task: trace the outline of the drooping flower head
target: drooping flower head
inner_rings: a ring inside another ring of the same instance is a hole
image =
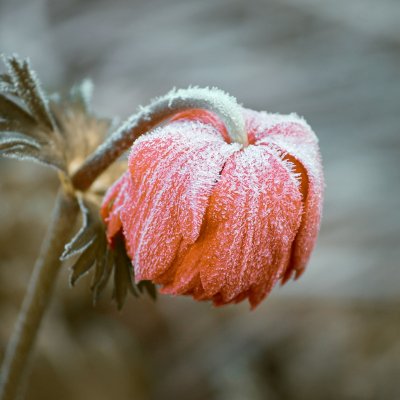
[[[305,121],[294,114],[286,116],[242,109],[248,140],[247,146],[231,141],[224,124],[214,113],[201,109],[193,109],[178,113],[161,126],[137,139],[130,150],[128,171],[109,189],[103,202],[102,215],[107,227],[107,236],[111,246],[115,237],[122,232],[128,254],[132,262],[136,281],[150,280],[161,286],[160,292],[178,295],[190,295],[199,300],[210,300],[216,305],[239,302],[247,298],[253,308],[260,303],[278,281],[285,282],[291,277],[299,277],[307,264],[318,234],[322,206],[323,178],[317,138]]]

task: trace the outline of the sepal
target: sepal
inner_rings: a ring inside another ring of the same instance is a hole
[[[72,286],[84,275],[93,270],[93,276],[91,286],[94,305],[106,287],[113,274],[113,298],[117,305],[118,309],[122,309],[129,292],[136,297],[147,292],[151,298],[156,299],[156,289],[153,283],[149,281],[143,281],[137,284],[134,281],[134,274],[131,262],[126,252],[124,239],[121,234],[116,237],[113,243],[113,248],[108,245],[105,232],[105,227],[100,216],[98,206],[92,201],[78,194],[78,200],[82,215],[82,226],[78,232],[65,247],[64,251],[60,259],[64,261],[74,257],[75,259],[71,268],[70,282]]]

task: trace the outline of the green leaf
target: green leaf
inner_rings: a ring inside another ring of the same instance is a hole
[[[133,281],[133,271],[131,262],[126,252],[125,248],[125,244],[122,235],[118,235],[115,240],[114,263],[115,261],[114,274],[114,288],[113,297],[116,301],[118,309],[122,309],[128,292],[128,290],[136,297],[138,297],[138,293],[136,289],[135,285]]]
[[[61,260],[65,260],[76,254],[83,252],[85,250],[95,241],[96,237],[102,234],[102,225],[99,221],[98,210],[94,210],[94,206],[89,204],[87,201],[86,203],[80,195],[78,199],[79,204],[82,215],[83,222],[82,226],[76,235],[72,238],[70,242],[66,244],[63,254],[61,256]]]
[[[144,281],[140,281],[137,285],[138,290],[139,288],[140,293],[144,293],[145,290],[153,300],[156,300],[157,298],[157,291],[155,286],[152,282],[147,280],[142,280]]]
[[[92,289],[93,301],[95,305],[99,297],[106,287],[109,280],[114,267],[114,263],[113,252],[106,245],[106,249],[102,259],[103,264],[102,273],[100,277],[95,280],[92,285]]]
[[[98,243],[99,248],[95,260],[95,270],[91,285],[91,289],[93,293],[101,282],[106,272],[108,252],[106,239],[105,236],[101,236],[96,239],[100,242]]]
[[[136,285],[134,282],[134,276],[132,264],[126,252],[125,241],[122,233],[116,236],[113,244],[113,248],[109,247],[106,236],[106,228],[100,216],[98,206],[82,196],[78,196],[78,200],[82,214],[82,225],[78,232],[65,247],[61,260],[65,260],[73,256],[79,255],[79,257],[72,267],[72,272],[70,280],[72,286],[84,275],[92,269],[94,270],[91,286],[93,301],[95,305],[99,297],[106,287],[110,279],[112,272],[114,285],[113,292],[113,299],[116,301],[118,309],[122,308],[129,292],[137,297],[146,291],[154,300],[156,296],[156,288],[150,281],[144,281]]]
[[[90,246],[84,251],[82,252],[77,261],[72,268],[72,273],[70,277],[70,283],[73,287],[77,280],[90,270],[94,263],[96,259],[96,255],[98,248],[96,244]]]

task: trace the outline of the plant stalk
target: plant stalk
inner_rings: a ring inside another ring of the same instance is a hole
[[[87,159],[75,173],[72,178],[73,185],[76,189],[84,191],[88,189],[97,177],[132,145],[137,138],[180,111],[199,108],[211,111],[218,115],[224,123],[231,140],[247,147],[248,141],[242,109],[233,97],[218,89],[198,88],[188,88],[170,92],[166,95],[154,100],[147,106],[142,108],[130,118],[102,144]]]
[[[0,375],[0,400],[14,400],[21,394],[21,381],[26,373],[28,361],[34,343],[44,314],[49,304],[54,286],[60,267],[60,257],[63,251],[65,243],[69,240],[73,232],[75,220],[78,214],[79,208],[75,198],[60,188],[50,224],[42,244],[39,256],[34,267],[23,303],[13,332],[5,353]]]

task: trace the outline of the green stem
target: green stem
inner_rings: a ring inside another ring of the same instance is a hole
[[[21,380],[26,372],[28,359],[44,314],[51,298],[52,290],[60,268],[60,256],[63,251],[65,243],[69,240],[73,232],[75,220],[78,214],[79,208],[74,197],[66,193],[61,189],[58,195],[51,222],[41,248],[40,254],[36,262],[20,312],[13,332],[5,353],[0,375],[0,400],[15,400],[21,389]]]

